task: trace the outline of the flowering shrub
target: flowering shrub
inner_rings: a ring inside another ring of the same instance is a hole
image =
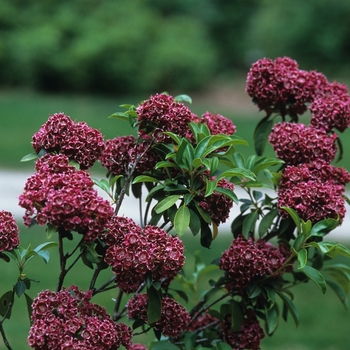
[[[34,248],[20,247],[18,227],[11,213],[0,211],[0,258],[7,262],[14,260],[20,270],[16,283],[0,299],[0,330],[6,348],[11,349],[3,325],[10,317],[15,297],[25,296],[31,320],[27,344],[34,349],[219,349],[259,349],[263,338],[274,333],[281,317],[286,321],[289,314],[298,326],[299,317],[290,289],[302,282],[313,281],[324,294],[327,287],[332,288],[346,307],[350,283],[350,267],[344,264],[323,264],[340,254],[350,258],[350,250],[337,242],[327,240],[327,234],[343,222],[346,211],[345,185],[350,182],[349,171],[331,164],[342,152],[341,141],[336,131],[344,132],[350,125],[349,97],[346,86],[335,82],[330,84],[323,74],[301,70],[294,60],[286,57],[273,60],[264,58],[253,64],[248,74],[246,90],[258,107],[267,114],[258,123],[254,132],[255,154],[245,159],[236,149],[236,145],[247,145],[246,141],[236,135],[236,128],[232,121],[217,113],[206,112],[198,117],[186,104],[192,101],[186,94],[174,97],[165,93],[153,95],[138,105],[121,105],[126,110],[112,114],[111,118],[128,122],[137,136],[123,136],[105,141],[100,132],[81,122],[77,123],[63,113],[55,113],[32,137],[33,152],[22,160],[35,160],[35,172],[27,179],[18,204],[25,210],[23,218],[25,226],[46,225],[48,241]],[[183,235],[193,234],[204,248],[217,244],[220,225],[229,219],[231,208],[240,204],[240,212],[231,223],[232,241],[208,267],[197,254],[194,273],[184,273],[186,247],[182,240]],[[48,249],[57,247],[59,260],[58,284],[55,291],[43,289],[33,301],[28,293],[33,280],[24,273],[25,266],[36,256],[47,262],[50,256]],[[94,271],[87,287],[68,286],[66,276],[76,270],[78,260]],[[136,220],[118,214],[126,195],[133,195],[139,202],[140,218]],[[102,306],[91,301],[95,295],[116,289],[114,310],[110,313]],[[106,172],[106,179],[93,179],[90,173],[96,161]],[[263,157],[265,143],[270,142],[278,158]],[[198,298],[198,283],[214,271],[216,278],[209,278]],[[299,116],[308,110],[312,113],[309,124],[299,123]],[[238,187],[248,195],[239,199],[235,192]],[[109,273],[109,279],[98,285],[103,272]],[[71,250],[63,243],[70,239],[76,246]],[[277,194],[273,198],[265,192],[266,187]],[[107,199],[98,192],[96,186],[105,192]],[[143,336],[150,333],[146,341]]]

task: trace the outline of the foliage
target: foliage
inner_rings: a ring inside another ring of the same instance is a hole
[[[350,182],[350,173],[330,164],[335,156],[334,147],[338,133],[350,126],[350,116],[340,108],[326,116],[317,114],[317,100],[327,100],[331,95],[346,111],[350,104],[350,98],[344,84],[330,83],[323,76],[300,70],[296,62],[286,57],[274,60],[261,59],[254,64],[248,74],[247,91],[261,110],[267,112],[255,129],[254,138],[258,155],[242,156],[235,148],[248,142],[235,135],[236,129],[230,120],[219,114],[207,112],[200,116],[193,113],[188,106],[192,101],[188,95],[172,96],[166,93],[156,94],[136,105],[122,104],[122,110],[109,115],[117,122],[127,122],[136,132],[136,136],[121,136],[103,141],[100,133],[83,122],[74,122],[62,112],[53,114],[32,137],[33,153],[23,157],[22,161],[35,161],[35,172],[29,177],[19,198],[19,205],[25,209],[24,224],[29,227],[37,225],[46,226],[47,241],[35,248],[19,246],[18,229],[10,213],[2,211],[0,217],[0,257],[5,265],[13,260],[19,269],[16,283],[0,297],[0,331],[6,347],[11,350],[3,325],[10,318],[15,298],[24,295],[31,321],[28,342],[33,349],[53,347],[116,349],[122,346],[129,349],[145,349],[146,345],[138,344],[138,336],[153,332],[154,338],[147,345],[149,349],[258,349],[265,335],[273,335],[282,319],[291,318],[297,327],[300,321],[291,288],[311,280],[323,294],[327,288],[332,289],[347,309],[350,287],[350,267],[344,263],[329,263],[337,256],[350,257],[350,250],[342,244],[328,240],[327,235],[341,223],[345,214],[345,185]],[[192,234],[203,248],[210,248],[220,237],[220,225],[227,220],[232,206],[239,204],[240,212],[231,224],[233,238],[229,247],[209,264],[195,253],[193,273],[184,273],[185,262],[183,236]],[[47,249],[57,247],[59,271],[56,291],[42,291],[33,301],[27,292],[34,279],[24,274],[24,267],[36,257],[40,257],[47,263],[50,257]],[[86,292],[74,285],[66,286],[67,276],[74,274],[78,261],[91,270],[92,276]],[[140,221],[118,215],[126,196],[134,196],[139,203]],[[91,301],[92,297],[116,289],[114,312],[110,316],[105,309]],[[106,179],[91,178],[91,168],[97,160],[107,170]],[[299,123],[299,116],[308,110],[310,104],[313,115],[308,126]],[[272,144],[279,158],[262,156],[267,140]],[[294,127],[308,130],[301,139]],[[235,192],[239,186],[247,195],[239,198]],[[101,283],[99,276],[106,271],[111,275]],[[104,191],[108,199],[102,198],[93,186]],[[275,118],[281,118],[282,122],[276,123]]]

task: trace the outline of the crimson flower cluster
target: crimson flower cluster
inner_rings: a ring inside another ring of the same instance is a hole
[[[18,246],[20,242],[19,239],[19,230],[16,222],[12,213],[4,210],[0,211],[0,253],[4,251],[8,251],[12,250]]]
[[[324,130],[298,123],[285,122],[275,124],[269,136],[269,141],[273,147],[277,157],[285,161],[286,164],[293,165],[311,162],[317,159],[322,159],[329,163],[334,160],[337,150],[336,144],[337,136],[336,134],[328,135]]]
[[[226,221],[229,216],[231,209],[233,205],[233,200],[224,194],[217,191],[214,191],[210,196],[204,197],[204,192],[200,199],[199,205],[209,214],[212,220],[217,226]],[[222,179],[218,181],[217,187],[231,190],[232,192],[234,189],[234,184],[225,179]],[[203,175],[202,180],[204,184],[206,175]],[[210,180],[214,180],[213,178]]]
[[[260,59],[252,65],[247,77],[246,90],[249,95],[258,106],[260,110],[264,110],[268,113],[274,112],[278,112],[284,115],[289,111],[290,113],[303,114],[307,109],[307,103],[313,102],[315,97],[331,89],[326,77],[322,74],[314,71],[305,71],[299,69],[297,62],[287,57],[273,59],[266,58]]]
[[[236,128],[232,121],[229,119],[221,115],[216,113],[207,112],[202,115],[202,118],[198,118],[198,121],[207,125],[209,129],[211,134],[214,135],[220,134],[231,135],[235,133],[236,132]]]
[[[150,134],[159,142],[171,142],[170,138],[163,134],[163,132],[172,132],[181,137],[189,137],[190,133],[188,124],[196,117],[187,106],[180,102],[175,101],[174,97],[163,93],[164,94],[157,94],[142,102],[136,109],[137,115],[138,115],[137,122],[139,123],[139,127],[138,131],[140,136],[148,140]]]
[[[175,337],[175,338],[179,336],[187,329],[187,325],[190,321],[191,318],[189,314],[183,306],[173,299],[169,297],[162,297],[162,309],[160,318],[155,324],[155,329],[160,331],[164,336]],[[129,319],[140,319],[147,323],[147,305],[148,303],[146,294],[137,294],[131,298],[128,303],[128,315]]]
[[[157,153],[151,148],[151,142],[142,139],[137,142],[134,136],[122,136],[117,138],[106,140],[104,150],[99,159],[103,167],[107,168],[108,172],[114,175],[126,175],[136,161],[135,173],[141,173],[149,171],[153,169],[159,160]]]
[[[78,170],[73,166],[69,166],[69,159],[62,154],[56,155],[47,154],[36,161],[36,173],[27,179],[23,193],[19,198],[19,205],[26,209],[24,220],[25,225],[30,226],[34,221],[41,225],[49,224],[67,231],[75,231],[83,235],[85,241],[94,241],[103,230],[105,225],[113,215],[113,209],[109,202],[101,197],[93,187],[94,184],[89,174],[83,170]]]
[[[75,286],[72,286],[68,289],[64,289],[56,293],[48,290],[40,292],[33,302],[32,305],[33,312],[31,317],[32,323],[28,338],[28,342],[31,348],[38,350],[58,349],[101,350],[113,350],[117,349],[122,345],[128,348],[131,344],[132,331],[131,328],[122,323],[116,324],[110,317],[104,308],[91,302],[92,292],[88,291],[84,293]]]
[[[65,155],[70,159],[80,164],[80,169],[87,169],[91,167],[99,157],[104,148],[104,142],[102,134],[97,130],[92,128],[83,122],[73,122],[70,117],[61,112],[60,113],[56,113],[49,117],[48,121],[33,135],[32,141],[32,145],[36,153],[40,153],[43,149],[47,153],[61,153]]]
[[[107,231],[101,236],[108,246],[105,257],[105,262],[111,266],[116,277],[115,281],[120,289],[127,293],[135,292],[144,281],[146,273],[151,273],[153,281],[162,281],[163,287],[168,285],[170,282],[182,268],[185,260],[183,243],[179,238],[169,235],[159,227],[149,225],[143,228],[139,227],[133,220],[128,218],[114,216],[107,226]]]
[[[282,268],[286,260],[290,253],[281,247],[281,249],[274,246],[270,243],[260,239],[256,241],[251,237],[247,239],[242,235],[240,235],[234,240],[229,248],[222,255],[219,264],[219,268],[225,271],[228,281],[226,284],[226,288],[230,291],[235,292],[243,296],[246,294],[246,288],[252,280],[260,277],[272,275],[275,277],[279,275],[283,272]]]
[[[239,350],[243,349],[260,350],[260,342],[265,336],[264,332],[260,325],[256,315],[253,310],[250,309],[246,311],[245,317],[239,330],[235,332],[232,329],[232,318],[231,314],[227,314],[223,320],[220,324],[220,328],[223,333],[223,340],[233,348],[231,349]]]
[[[335,167],[322,160],[319,160],[312,163],[302,164],[295,166],[287,166],[282,176],[278,191],[278,207],[286,206],[294,209],[303,220],[310,220],[315,223],[325,218],[339,219],[342,223],[346,211],[343,196],[345,189],[345,185],[350,182],[350,175],[345,169]],[[281,213],[282,217],[288,217],[287,213],[282,210]]]

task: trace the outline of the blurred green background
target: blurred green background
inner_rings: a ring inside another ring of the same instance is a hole
[[[0,168],[26,171],[33,168],[33,163],[19,163],[23,155],[33,152],[30,145],[31,137],[47,119],[50,114],[63,111],[74,120],[83,121],[100,130],[108,138],[133,132],[127,124],[106,118],[118,110],[121,103],[137,103],[151,94],[168,90],[169,94],[188,93],[193,99],[192,111],[200,115],[207,111],[216,112],[232,119],[237,128],[237,134],[247,140],[251,146],[238,149],[246,156],[253,153],[253,129],[262,116],[244,92],[246,74],[252,62],[263,57],[289,56],[298,61],[301,69],[322,71],[330,81],[350,82],[350,25],[350,2],[346,0],[333,2],[322,0],[137,0],[60,0],[0,0]],[[296,288],[296,304],[301,314],[301,324],[296,331],[293,322],[282,323],[275,336],[263,341],[262,350],[288,349],[299,350],[316,349],[345,350],[350,342],[350,316],[330,290],[324,297],[315,285],[310,284]],[[24,299],[16,301],[12,321],[4,324],[15,349],[26,349],[25,340],[29,325],[24,311]],[[58,269],[54,251],[49,267],[39,263],[29,266],[28,274],[42,282],[33,285],[30,294],[34,297],[40,289],[55,288]],[[0,295],[10,288],[17,278],[15,269],[7,270],[4,262],[0,261],[1,276]],[[46,240],[43,232],[35,232],[22,228],[23,246],[34,240],[34,245]],[[345,151],[344,158],[338,165],[350,168],[350,139],[346,132],[341,136]],[[228,247],[231,235],[224,235],[214,243],[213,255],[219,254]],[[72,281],[85,283],[88,270],[72,276]],[[198,245],[197,241],[188,241],[189,258]],[[111,293],[100,299],[111,311]],[[309,115],[304,115],[301,120],[308,125]],[[269,147],[266,155],[274,155]]]

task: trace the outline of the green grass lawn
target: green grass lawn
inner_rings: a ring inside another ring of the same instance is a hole
[[[82,96],[47,95],[25,92],[0,92],[1,123],[0,154],[0,168],[33,169],[33,163],[19,163],[22,156],[32,152],[30,143],[32,135],[44,124],[50,114],[63,111],[74,120],[85,121],[93,127],[100,129],[106,138],[133,133],[129,125],[120,121],[106,118],[113,113],[122,109],[118,106],[123,103],[136,103],[149,96],[135,97],[122,97],[110,98]],[[350,313],[346,311],[333,293],[329,290],[325,296],[310,282],[295,289],[295,303],[300,313],[301,322],[297,330],[291,319],[286,324],[283,320],[273,337],[264,339],[261,349],[272,350],[283,349],[304,350],[309,349],[342,350],[347,348],[350,338]],[[210,104],[210,100],[197,104],[195,98],[191,109],[199,115],[208,110],[219,113],[232,119],[237,128],[237,135],[249,141],[250,147],[240,147],[239,151],[246,156],[253,154],[253,131],[262,113],[253,113],[224,107],[219,104]],[[55,289],[59,270],[56,249],[51,249],[52,258],[48,265],[39,259],[33,260],[26,271],[29,277],[39,280],[39,283],[33,283],[29,293],[33,298],[42,289]],[[16,299],[12,319],[4,324],[5,329],[13,349],[27,349],[26,338],[29,327],[28,316],[26,312],[24,298]],[[1,277],[0,295],[11,288],[17,278],[17,271],[11,262],[10,269],[1,259],[0,264]],[[67,280],[66,286],[74,283],[84,289],[88,288],[88,282],[91,276],[91,271],[80,264]],[[204,259],[219,256],[223,250],[227,248],[230,242],[230,234],[221,234],[214,244],[209,253],[203,247],[200,252]],[[40,227],[30,229],[22,229],[21,243],[24,247],[31,242],[34,246],[45,241],[45,234]],[[112,310],[116,291],[110,291],[93,299],[105,305],[108,311]],[[191,266],[193,259],[193,251],[198,249],[198,237],[187,237],[187,263]],[[345,154],[343,159],[338,165],[344,166],[350,169],[350,154]],[[350,139],[345,133],[342,137],[344,150],[350,150]],[[272,149],[268,146],[267,155],[273,156]],[[108,278],[106,274],[100,279],[99,283]],[[0,349],[4,348],[0,340]]]

